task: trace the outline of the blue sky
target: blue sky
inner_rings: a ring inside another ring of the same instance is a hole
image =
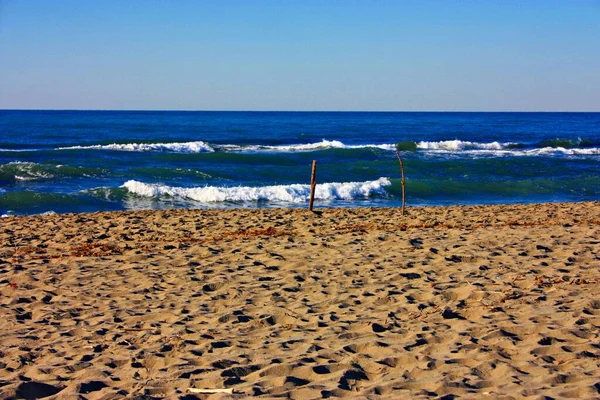
[[[52,109],[309,110],[445,110],[600,111],[600,0],[469,0],[458,1],[314,0],[124,1],[102,0],[0,0],[0,108]]]

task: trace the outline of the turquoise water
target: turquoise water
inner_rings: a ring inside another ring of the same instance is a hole
[[[405,164],[408,205],[448,205],[600,200],[600,113],[426,113],[298,112],[157,112],[129,111],[0,111],[0,215],[105,211],[110,210],[183,207],[190,208],[307,207],[312,159],[318,161],[316,207],[398,206],[401,202],[400,170],[395,150],[400,149]]]

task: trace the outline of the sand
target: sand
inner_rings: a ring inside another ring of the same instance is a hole
[[[196,210],[144,211],[4,218],[0,220],[0,398],[102,399],[125,398],[225,399],[246,397],[312,399],[332,397],[365,398],[600,398],[600,203],[553,204],[462,207],[409,208],[406,217],[397,209],[321,209],[315,214],[299,209],[206,211]],[[231,393],[191,393],[188,389],[230,389]]]

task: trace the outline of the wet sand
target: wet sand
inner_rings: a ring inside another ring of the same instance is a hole
[[[404,217],[398,209],[321,209],[315,214],[299,209],[206,211],[194,210],[145,211],[1,218],[0,227],[0,398],[101,399],[126,398],[277,398],[316,399],[329,397],[376,398],[507,398],[600,398],[600,203],[551,204],[462,207],[409,208]],[[231,393],[191,393],[189,389],[231,389]]]

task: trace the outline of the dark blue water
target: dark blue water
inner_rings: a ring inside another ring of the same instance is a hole
[[[6,111],[0,111],[0,215],[79,212],[149,208],[305,207],[307,203],[312,159],[318,161],[316,205],[329,207],[398,206],[401,202],[400,170],[395,150],[400,149],[405,164],[408,205],[447,205],[600,200],[600,113],[427,113],[297,112],[166,112],[92,111]]]

